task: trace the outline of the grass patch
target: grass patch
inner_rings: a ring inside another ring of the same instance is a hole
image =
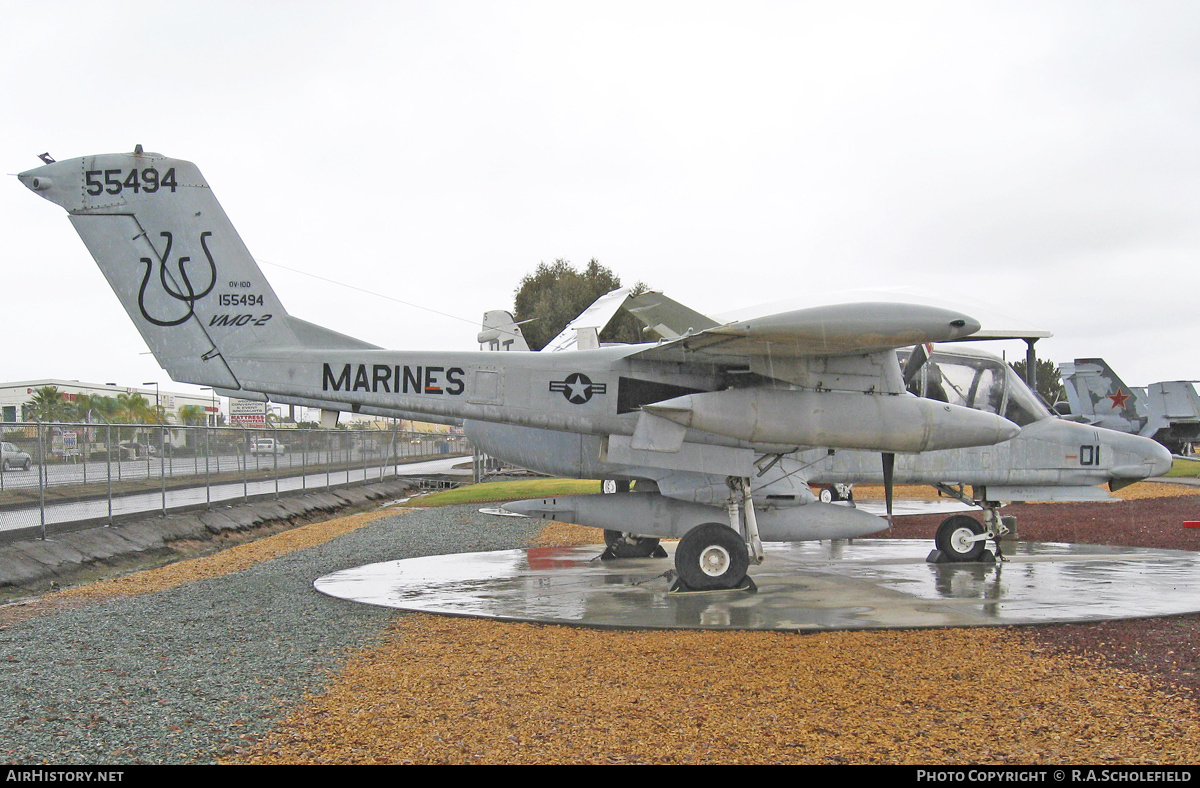
[[[408,505],[424,507],[537,498],[556,496],[592,494],[601,492],[599,480],[583,480],[551,478],[480,483],[437,492],[411,501]]]
[[[1174,458],[1171,469],[1166,473],[1166,477],[1185,478],[1189,478],[1200,477],[1200,460],[1190,460]]]

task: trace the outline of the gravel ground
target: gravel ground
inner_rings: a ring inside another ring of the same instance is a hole
[[[480,515],[472,505],[401,513],[378,520],[367,514],[300,528],[212,556],[0,609],[0,759],[9,764],[346,763],[1194,763],[1200,760],[1196,639],[1200,616],[1068,626],[818,634],[613,632],[414,615],[330,599],[311,590],[312,579],[332,571],[390,558],[528,546],[538,539],[555,543],[593,540],[593,532]],[[1022,538],[1139,545],[1179,536],[1171,524],[1200,517],[1200,498],[1177,495],[1110,504],[1017,507]],[[933,528],[912,517],[893,532],[928,539]]]
[[[376,642],[397,612],[332,599],[314,592],[310,583],[321,575],[383,558],[524,547],[540,528],[517,518],[485,518],[468,510],[427,510],[421,518],[391,517],[324,543],[229,573],[135,596],[104,597],[128,588],[127,582],[86,597],[89,604],[77,604],[82,594],[7,609],[10,620],[24,618],[0,629],[0,760],[12,764],[134,764],[209,763],[270,728],[279,715],[343,664],[347,650]],[[319,524],[288,533],[320,530]]]

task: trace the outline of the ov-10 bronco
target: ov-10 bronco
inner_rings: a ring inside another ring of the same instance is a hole
[[[1021,427],[1019,436],[993,445],[901,453],[881,464],[876,453],[834,447],[798,447],[790,453],[755,457],[751,488],[760,512],[812,502],[809,483],[826,489],[858,483],[934,485],[943,494],[983,510],[983,522],[961,513],[942,522],[934,539],[941,561],[975,561],[983,556],[987,541],[1004,536],[1011,524],[997,513],[1003,502],[1034,500],[1093,501],[1110,497],[1099,485],[1115,488],[1169,469],[1170,455],[1143,439],[1132,439],[1117,432],[1056,418],[1001,357],[959,343],[899,349],[895,354],[909,394],[1000,415]],[[474,444],[488,453],[543,472],[609,478],[626,490],[631,479],[672,499],[720,506],[726,486],[724,477],[672,466],[672,457],[647,453],[620,456],[617,463],[590,439],[566,441],[520,427],[468,422],[465,427]],[[665,508],[650,496],[568,496],[510,503],[504,507],[517,512],[605,528],[610,553],[636,555],[654,547],[657,541],[627,529],[639,526]],[[575,347],[567,335],[574,330],[591,342],[621,308],[639,318],[652,336],[677,337],[692,328],[716,327],[718,322],[655,292],[635,295],[628,289],[605,294],[542,351]],[[518,331],[509,313],[490,312],[480,336]],[[1010,332],[992,330],[987,338],[1005,338]],[[516,346],[526,347],[518,333]]]
[[[885,529],[888,521],[858,510],[814,500],[800,471],[814,465],[809,456],[830,457],[825,473],[835,475],[840,454],[867,452],[885,485],[907,477],[905,458],[966,449],[983,458],[1020,434],[1023,428],[994,408],[975,408],[978,387],[960,402],[915,395],[907,390],[924,367],[918,361],[901,368],[897,349],[968,337],[980,323],[957,311],[909,304],[859,303],[803,309],[745,321],[699,327],[653,343],[562,352],[431,352],[386,350],[288,315],[194,164],[142,151],[92,156],[47,164],[17,176],[29,189],[67,210],[72,223],[152,351],[171,378],[245,396],[386,415],[421,414],[434,419],[463,420],[489,451],[517,463],[580,477],[635,478],[639,492],[594,497],[605,516],[628,524],[620,529],[654,537],[681,537],[675,560],[681,590],[725,589],[747,585],[750,564],[763,560],[762,542],[859,537]],[[1069,481],[1142,478],[1160,470],[1165,452],[1151,441],[1090,428],[1064,444],[1055,433],[1058,464],[1076,463]],[[869,471],[857,465],[844,476],[862,482]]]

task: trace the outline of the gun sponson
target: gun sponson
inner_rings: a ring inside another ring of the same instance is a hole
[[[913,452],[990,445],[1008,440],[1020,434],[1020,426],[998,415],[910,395],[888,396],[803,390],[744,389],[688,395],[646,406],[642,409],[687,427],[752,442],[816,446],[826,446],[894,452]]]

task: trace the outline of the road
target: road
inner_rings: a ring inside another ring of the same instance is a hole
[[[162,460],[156,457],[116,461],[111,462],[111,478],[114,482],[130,480],[159,479],[164,473],[169,480],[181,476],[242,472],[243,454],[227,453],[208,456],[206,465],[205,457],[169,457]],[[363,452],[356,448],[331,451],[284,452],[277,457],[280,474],[304,473],[308,469],[331,463],[343,463],[353,465],[383,464],[377,452]],[[99,461],[49,464],[45,469],[47,487],[84,484],[105,483],[108,478],[110,463]],[[14,469],[0,472],[0,490],[38,488],[39,466],[34,465],[27,471]],[[270,470],[274,467],[272,455],[248,455],[248,471]],[[420,451],[414,450],[413,456],[433,454],[429,447],[420,447]],[[401,460],[408,456],[401,450]]]
[[[281,462],[279,477],[247,482],[238,481],[204,486],[202,464],[197,486],[115,496],[111,499],[111,516],[118,517],[234,501],[251,497],[303,490],[317,491],[350,483],[360,483],[399,477],[455,475],[454,466],[470,462],[470,458],[458,456],[396,465],[302,473],[299,461],[291,470],[294,475],[289,475]],[[44,524],[48,526],[72,522],[108,519],[110,503],[106,497],[96,499],[46,504]],[[38,526],[43,523],[39,505],[30,506],[0,511],[0,532]],[[27,475],[33,478],[32,487],[37,485],[37,467],[28,472],[10,471],[4,475]],[[52,479],[56,470],[74,466],[50,466]],[[102,473],[96,481],[102,481],[104,464],[99,464]],[[227,467],[222,463],[222,469],[227,471],[235,467],[231,464]],[[144,472],[145,460],[139,462]]]

